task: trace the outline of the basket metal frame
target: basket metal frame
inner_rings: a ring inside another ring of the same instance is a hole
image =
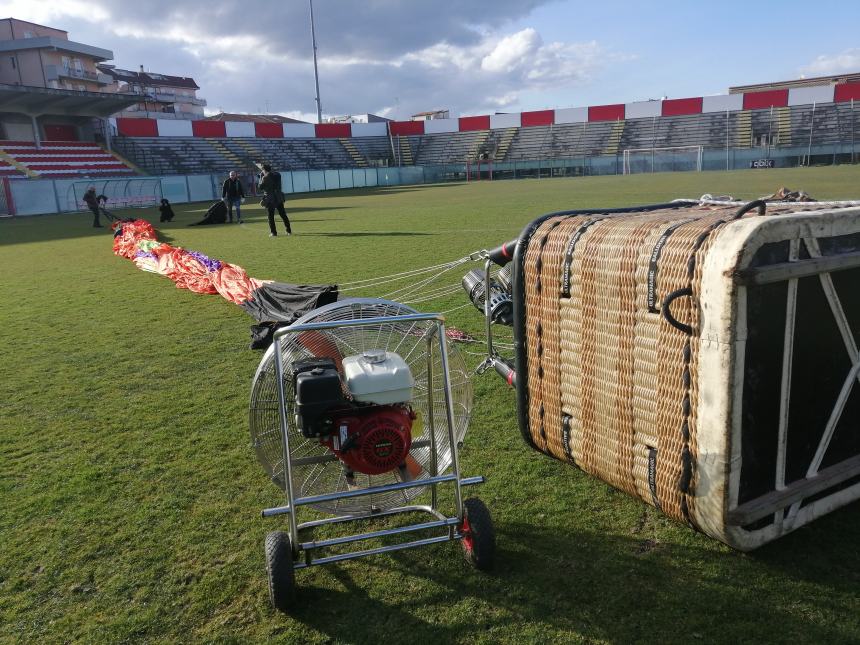
[[[799,516],[804,500],[827,491],[832,491],[824,500],[837,493],[836,487],[860,474],[860,455],[855,455],[823,469],[821,465],[852,391],[860,382],[860,354],[850,320],[833,283],[831,272],[860,268],[860,253],[856,252],[830,256],[823,255],[817,238],[808,230],[801,237],[790,240],[789,255],[787,262],[740,270],[734,277],[735,283],[744,287],[787,282],[786,313],[784,337],[774,490],[738,505],[739,488],[734,480],[729,492],[730,509],[727,515],[727,524],[742,527],[772,515],[773,525],[781,535],[811,520]],[[803,478],[786,483],[789,411],[795,342],[795,324],[798,300],[798,282],[801,278],[815,276],[819,278],[829,309],[847,352],[850,367],[844,378],[843,385],[820,436],[814,455]],[[801,259],[800,250],[801,239],[809,255],[809,259]],[[737,361],[740,365],[744,354],[740,351]],[[742,293],[737,300],[747,297]],[[742,403],[738,401],[734,404],[740,407]],[[739,436],[736,445],[743,439]]]
[[[454,432],[454,415],[444,316],[437,313],[412,314],[337,321],[295,324],[278,330],[274,335],[274,351],[280,426],[283,455],[285,505],[262,510],[263,518],[287,514],[295,570],[372,555],[462,539],[463,506],[462,487],[484,483],[484,476],[461,477],[458,444]],[[450,472],[439,473],[437,468],[433,406],[433,361],[427,361],[428,395],[428,416],[425,426],[429,434],[431,460],[429,477],[425,479],[296,498],[292,478],[293,461],[290,457],[290,420],[287,413],[282,350],[282,339],[289,334],[340,328],[411,322],[433,321],[434,325],[428,331],[426,338],[428,352],[432,351],[433,342],[438,342],[444,391],[448,439],[452,454]],[[409,505],[360,513],[339,514],[329,518],[298,523],[297,514],[301,506],[418,487],[430,487],[431,496],[430,505]],[[299,530],[353,521],[373,519],[408,513],[425,513],[434,517],[431,521],[322,540],[299,541]],[[314,557],[313,553],[321,549],[382,537],[444,528],[440,535],[384,546],[322,557]],[[451,517],[439,511],[437,489],[439,485],[453,483],[455,514]]]

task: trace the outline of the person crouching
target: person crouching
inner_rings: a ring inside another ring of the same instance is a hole
[[[159,208],[160,214],[160,222],[171,222],[175,216],[170,203],[166,198],[162,198]]]
[[[83,196],[83,200],[94,215],[93,223],[93,227],[99,228],[102,227],[100,223],[100,206],[95,186],[90,186]]]

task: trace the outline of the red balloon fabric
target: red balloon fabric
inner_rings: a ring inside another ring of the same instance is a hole
[[[174,281],[177,287],[187,289],[196,293],[219,294],[229,301],[240,305],[252,297],[252,292],[265,282],[249,277],[241,267],[209,258],[201,254],[158,242],[157,233],[152,224],[144,220],[115,222],[112,227],[115,233],[113,248],[115,254],[134,261],[139,268],[164,275]]]

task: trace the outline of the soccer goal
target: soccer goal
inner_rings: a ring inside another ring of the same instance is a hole
[[[702,171],[703,146],[698,146],[659,147],[624,149],[623,154],[623,174],[680,171]]]
[[[162,192],[160,179],[147,177],[137,177],[135,178],[107,179],[91,179],[69,182],[66,193],[66,210],[86,210],[87,206],[83,201],[83,195],[90,186],[96,187],[97,195],[103,195],[108,198],[106,208],[140,208],[151,207],[157,204],[162,196]]]
[[[479,159],[475,160],[467,160],[465,168],[467,182],[485,180],[493,180],[493,163],[491,159]]]

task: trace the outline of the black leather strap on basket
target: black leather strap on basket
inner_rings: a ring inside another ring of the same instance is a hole
[[[516,387],[517,418],[520,431],[525,443],[533,449],[541,451],[532,439],[529,424],[528,356],[526,330],[526,290],[524,286],[524,268],[526,253],[533,236],[541,225],[550,218],[561,216],[572,217],[582,215],[632,214],[645,213],[662,209],[674,209],[698,205],[698,201],[678,201],[657,204],[639,205],[618,208],[580,209],[559,211],[542,215],[525,226],[516,245],[506,244],[507,250],[514,250],[513,273],[513,299],[514,331],[517,377],[513,383]]]
[[[766,214],[767,203],[760,199],[749,202],[741,207],[734,215],[732,219],[738,219],[754,208],[758,208],[758,215],[762,216]]]
[[[488,257],[491,261],[500,266],[505,266],[513,259],[516,246],[518,239],[515,239],[508,242],[504,243],[488,252]]]
[[[662,307],[662,314],[670,325],[688,335],[692,335],[693,331],[692,327],[677,320],[672,314],[670,309],[673,302],[680,297],[692,296],[693,292],[691,288],[687,287],[674,291],[667,296],[664,301]]]

